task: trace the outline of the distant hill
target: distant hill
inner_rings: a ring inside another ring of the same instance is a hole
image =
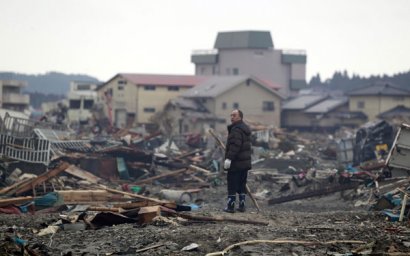
[[[336,71],[331,78],[324,81],[321,80],[320,74],[313,76],[309,82],[309,86],[312,87],[320,88],[320,87],[332,90],[338,90],[346,92],[355,89],[367,86],[377,81],[383,81],[392,83],[400,87],[405,89],[410,90],[410,71],[406,72],[402,72],[391,76],[383,75],[378,76],[362,77],[358,75],[354,74],[351,76],[348,75],[347,71],[339,72],[341,71]]]
[[[67,74],[55,72],[50,72],[43,74],[34,75],[9,72],[0,72],[0,80],[22,80],[27,81],[28,85],[24,90],[26,92],[33,93],[37,92],[40,93],[45,94],[66,95],[69,90],[69,85],[71,81],[86,81],[100,83],[96,78],[87,75],[73,74]]]

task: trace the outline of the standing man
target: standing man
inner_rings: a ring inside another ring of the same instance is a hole
[[[238,211],[243,212],[245,211],[245,203],[246,185],[248,170],[251,170],[251,133],[250,129],[243,121],[243,114],[241,110],[236,109],[231,112],[231,123],[228,127],[228,135],[225,154],[224,169],[228,171],[227,175],[228,195],[227,207],[223,210],[230,213],[235,213],[236,192],[239,194],[239,204]]]

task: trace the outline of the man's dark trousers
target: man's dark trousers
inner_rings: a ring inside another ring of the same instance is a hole
[[[236,193],[241,194],[246,194],[246,184],[248,172],[248,170],[231,170],[227,172],[228,191],[228,195],[236,195]]]

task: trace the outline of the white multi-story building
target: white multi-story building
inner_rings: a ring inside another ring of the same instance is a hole
[[[97,84],[92,82],[82,81],[72,81],[70,84],[70,90],[67,96],[68,98],[68,122],[73,123],[86,123],[92,118],[92,114],[91,110],[97,100],[97,91],[96,93]]]

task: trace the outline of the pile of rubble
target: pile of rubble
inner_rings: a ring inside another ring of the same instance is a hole
[[[225,180],[221,165],[224,149],[224,136],[211,131],[205,136],[195,135],[169,136],[156,132],[144,135],[131,129],[118,130],[104,136],[79,137],[67,127],[50,123],[17,118],[6,115],[5,119],[0,121],[0,214],[60,214],[58,219],[32,232],[38,236],[51,236],[60,231],[96,230],[104,227],[128,223],[140,227],[147,225],[177,225],[183,220],[193,222],[217,222],[240,223],[267,226],[269,219],[247,219],[231,216],[210,214],[199,210],[206,204],[223,201]],[[389,130],[391,136],[386,135],[386,124],[378,123],[356,131],[346,128],[333,135],[298,133],[252,124],[253,134],[253,168],[250,172],[249,182],[251,203],[260,211],[259,203],[267,206],[343,192],[343,200],[349,200],[354,206],[380,212],[392,222],[408,220],[410,213],[407,201],[409,190],[409,178],[405,170],[410,169],[407,159],[402,158],[407,149],[406,138],[409,126],[403,125],[393,141],[394,132]],[[24,251],[29,255],[39,255],[48,249],[35,246],[13,229],[0,237],[3,241],[0,251],[6,255],[12,255],[10,247]],[[358,155],[367,157],[354,166]],[[369,148],[375,148],[374,156],[370,156]],[[193,246],[188,251],[197,248]]]

